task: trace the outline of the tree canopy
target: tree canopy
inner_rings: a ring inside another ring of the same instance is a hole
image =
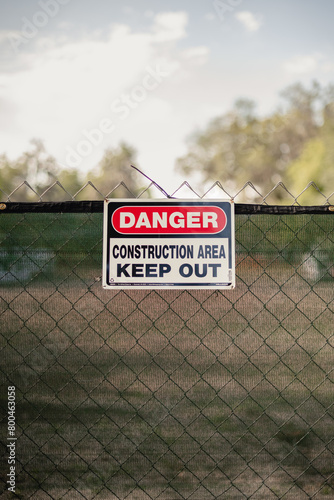
[[[64,168],[50,155],[46,151],[42,142],[38,140],[31,140],[32,148],[15,160],[10,160],[5,153],[0,156],[0,188],[3,200],[12,193],[11,200],[24,201],[30,201],[41,195],[44,202],[53,199],[61,200],[66,199],[77,194],[76,199],[101,199],[101,195],[112,197],[129,197],[140,193],[142,180],[137,172],[129,166],[136,161],[136,149],[122,141],[118,146],[106,150],[99,164],[87,173],[83,173],[73,168]],[[94,185],[96,189],[90,184],[81,190],[89,181]]]
[[[218,180],[233,191],[241,188],[247,181],[251,181],[263,194],[267,194],[278,182],[284,182],[292,193],[299,194],[310,181],[319,182],[319,188],[326,190],[330,182],[333,187],[333,174],[334,148],[332,139],[334,130],[334,86],[323,88],[316,81],[308,88],[298,83],[287,88],[281,94],[283,102],[281,108],[266,117],[259,117],[256,113],[256,103],[246,99],[238,99],[231,111],[212,120],[205,129],[195,133],[190,138],[188,146],[189,152],[177,161],[177,170],[188,177],[196,173],[200,178],[202,184],[211,183]],[[277,191],[276,198],[284,194]]]
[[[282,181],[294,196],[299,195],[312,180],[328,197],[334,190],[334,85],[323,87],[315,81],[308,88],[298,82],[282,91],[280,107],[266,117],[257,115],[256,103],[248,99],[238,99],[230,111],[215,118],[203,129],[192,134],[188,142],[188,153],[177,161],[176,170],[186,176],[193,186],[198,178],[203,188],[219,180],[231,194],[238,192],[249,180],[264,196]],[[28,187],[27,182],[44,201],[52,199],[65,199],[78,193],[76,199],[101,199],[101,195],[120,198],[139,194],[147,182],[129,165],[136,163],[136,149],[124,142],[106,150],[99,164],[89,172],[84,173],[77,169],[67,169],[60,166],[54,158],[48,154],[42,142],[34,139],[31,149],[15,160],[10,160],[5,153],[0,156],[0,193],[3,199],[21,186],[10,198],[22,201],[36,199],[36,194]],[[324,202],[315,192],[308,192],[308,197],[302,199],[302,203]],[[274,190],[272,201],[285,201],[285,190]],[[89,185],[80,190],[89,180],[97,189]]]

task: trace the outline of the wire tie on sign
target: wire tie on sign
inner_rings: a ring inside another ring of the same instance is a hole
[[[7,207],[5,203],[0,203],[0,210],[5,210]]]

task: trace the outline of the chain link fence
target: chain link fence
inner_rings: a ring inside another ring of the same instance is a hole
[[[322,499],[334,497],[333,391],[334,221],[330,197],[324,197],[324,206],[300,207],[298,196],[292,198],[290,207],[268,207],[269,196],[261,198],[259,205],[236,205],[236,287],[233,291],[193,290],[103,290],[101,284],[102,240],[102,202],[80,202],[71,197],[69,204],[57,203],[18,203],[10,195],[0,207],[0,278],[2,439],[1,498],[14,498],[9,486],[8,410],[7,401],[8,386],[16,388],[15,496],[24,499],[171,499]]]

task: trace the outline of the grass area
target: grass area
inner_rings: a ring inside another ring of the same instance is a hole
[[[66,492],[77,490],[89,498],[151,498],[241,498],[298,498],[332,495],[333,456],[330,438],[333,428],[332,391],[332,326],[327,305],[313,313],[314,292],[308,294],[302,307],[313,316],[301,324],[299,308],[286,309],[291,297],[281,292],[275,297],[276,308],[259,308],[258,298],[248,293],[246,303],[243,294],[247,288],[240,282],[238,288],[230,293],[165,291],[161,292],[105,292],[95,283],[88,292],[83,288],[29,287],[23,292],[11,286],[1,298],[11,307],[2,307],[6,338],[3,342],[3,372],[18,389],[18,454],[21,471],[18,476],[18,491],[25,495],[45,491],[53,498],[66,498]],[[318,285],[317,295],[330,298],[333,292],[328,283]],[[26,301],[25,316],[20,309]]]
[[[17,385],[17,497],[24,499],[199,499],[288,499],[329,498],[334,496],[333,427],[333,285],[327,274],[320,279],[308,275],[302,264],[302,253],[292,258],[283,252],[287,239],[279,240],[275,221],[275,237],[270,234],[270,223],[266,222],[267,240],[275,241],[281,253],[263,251],[258,245],[261,235],[246,236],[254,222],[239,218],[238,245],[257,249],[252,256],[238,252],[237,289],[228,292],[167,290],[159,291],[104,291],[97,279],[100,275],[100,250],[94,254],[95,240],[72,254],[72,261],[66,261],[57,247],[54,271],[30,278],[20,284],[6,282],[0,297],[1,337],[1,404],[5,409],[7,385]],[[1,498],[11,498],[5,488],[7,465],[5,460],[1,468]],[[306,230],[300,220],[298,232],[301,241]],[[287,221],[282,219],[280,232],[286,231]],[[44,242],[52,236],[44,233]]]

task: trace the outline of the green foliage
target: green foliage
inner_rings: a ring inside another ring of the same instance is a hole
[[[322,180],[322,167],[324,163],[325,152],[326,146],[323,139],[319,137],[311,139],[306,143],[300,156],[287,167],[286,178],[290,187],[294,189],[295,193],[300,193],[308,184],[310,182],[314,181],[322,192],[326,187]]]
[[[98,166],[85,174],[76,169],[65,169],[60,166],[55,159],[47,153],[42,142],[37,140],[32,140],[32,149],[22,154],[17,160],[10,160],[4,153],[0,158],[0,189],[1,199],[5,201],[10,194],[10,201],[36,201],[41,197],[42,201],[48,201],[55,200],[59,201],[68,200],[78,193],[75,199],[100,199],[110,193],[110,197],[131,197],[141,192],[139,174],[131,168],[131,164],[136,162],[136,150],[125,142],[116,147],[106,150]],[[80,189],[89,181],[93,182],[98,191],[92,188]],[[112,191],[119,185],[116,191]]]
[[[87,180],[90,180],[94,185],[104,196],[122,198],[127,198],[140,193],[138,174],[135,170],[131,169],[131,164],[136,164],[136,150],[125,142],[121,142],[117,147],[107,149],[97,168],[87,174]],[[99,198],[98,193],[93,193],[93,198]],[[119,185],[115,192],[112,191]]]
[[[308,88],[298,83],[287,88],[280,94],[283,100],[281,107],[267,117],[260,117],[256,112],[256,103],[247,99],[238,99],[231,111],[212,120],[206,128],[193,134],[189,141],[189,152],[177,161],[176,168],[182,174],[190,178],[192,185],[198,178],[202,187],[219,180],[229,192],[236,193],[250,180],[264,196],[278,183],[283,181],[294,196],[298,196],[310,182],[314,181],[318,188],[328,196],[333,192],[334,180],[334,86],[321,87],[316,81]],[[99,164],[86,174],[74,169],[64,169],[46,151],[42,141],[33,140],[31,149],[13,161],[4,154],[0,157],[0,193],[2,200],[15,191],[10,197],[11,201],[34,201],[41,196],[43,201],[71,199],[75,194],[77,200],[88,199],[100,199],[105,196],[121,198],[137,196],[146,184],[139,173],[129,167],[136,162],[136,149],[123,141],[117,146],[106,150]],[[322,204],[327,200],[315,190],[309,190],[297,200],[302,204]],[[292,203],[283,190],[274,190],[269,202]],[[89,180],[97,190],[91,186],[81,189]]]
[[[4,153],[0,158],[0,188],[4,193],[9,194],[15,189],[22,185],[19,191],[19,198],[29,201],[32,192],[25,183],[29,184],[38,192],[42,191],[54,181],[59,171],[59,168],[54,158],[48,155],[42,142],[38,140],[32,140],[32,150],[25,152],[16,160],[10,160]]]
[[[287,166],[285,177],[287,183],[295,193],[299,193],[304,189],[306,185],[313,181],[317,186],[321,192],[331,194],[334,189],[334,146],[333,142],[334,126],[334,103],[330,103],[325,106],[322,113],[322,124],[319,126],[316,137],[310,139],[305,143],[300,155]],[[309,203],[317,202],[319,198],[316,191],[309,192]]]
[[[18,190],[10,197],[11,201],[36,201],[36,194],[39,196],[43,195],[43,202],[52,199],[52,194],[46,190],[58,180],[64,185],[65,189],[71,190],[79,184],[79,173],[74,170],[64,171],[52,156],[48,154],[42,142],[38,140],[31,140],[32,149],[23,153],[17,160],[10,160],[5,154],[0,157],[0,188],[4,194],[2,198]],[[57,199],[60,200],[70,198],[62,189],[61,196],[57,193]]]
[[[238,100],[230,112],[211,121],[205,130],[193,134],[189,142],[189,152],[177,161],[177,170],[188,176],[198,172],[202,183],[212,182],[219,180],[232,191],[239,189],[249,180],[265,195],[280,181],[286,182],[289,189],[300,191],[306,186],[305,180],[319,181],[323,189],[328,188],[328,181],[334,179],[326,173],[328,166],[333,164],[334,148],[331,138],[334,130],[333,87],[322,88],[315,82],[308,89],[297,83],[281,93],[286,105],[265,118],[258,117],[255,112],[255,103],[247,100]],[[285,194],[276,192],[276,201]]]

